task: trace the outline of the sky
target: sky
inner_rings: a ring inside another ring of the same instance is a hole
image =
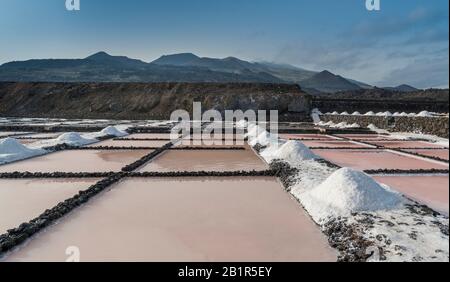
[[[380,0],[381,11],[367,11],[366,0],[129,0],[80,0],[80,11],[66,11],[66,0],[0,0],[0,65],[9,61],[44,58],[82,58],[99,51],[105,51],[113,55],[123,55],[149,62],[164,54],[191,52],[203,57],[225,57],[232,56],[251,61],[262,61],[291,64],[299,67],[318,71],[325,70],[378,86],[394,86],[405,83],[421,88],[449,86],[449,0]]]

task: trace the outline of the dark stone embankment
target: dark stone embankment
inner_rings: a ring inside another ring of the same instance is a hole
[[[416,132],[426,134],[434,135],[445,138],[449,138],[449,117],[395,117],[373,116],[364,116],[360,115],[356,116],[350,115],[322,115],[321,118],[324,122],[332,121],[335,123],[346,122],[350,124],[357,123],[362,127],[366,127],[371,124],[372,124],[381,129],[385,129],[394,132]]]
[[[278,110],[280,120],[290,120],[301,121],[310,119],[309,114],[311,102],[310,96],[302,91],[298,85],[292,84],[248,83],[54,83],[0,82],[0,116],[60,118],[123,119],[132,120],[161,119],[169,119],[172,112],[181,109],[192,113],[193,102],[201,102],[203,112],[212,108],[223,113],[226,110]]]

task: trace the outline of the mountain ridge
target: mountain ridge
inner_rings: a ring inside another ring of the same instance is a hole
[[[195,82],[250,82],[273,83],[293,83],[297,84],[310,94],[333,93],[344,91],[374,88],[371,85],[334,74],[327,70],[321,72],[313,71],[286,64],[281,64],[269,62],[249,62],[235,57],[215,58],[201,57],[191,53],[183,53],[164,55],[155,60],[148,62],[123,56],[114,56],[102,51],[96,53],[81,59],[34,59],[23,61],[13,61],[0,65],[0,81],[41,81],[64,82]],[[417,90],[408,85],[401,85],[392,89],[407,92]]]
[[[341,91],[358,90],[363,88],[351,82],[339,75],[336,75],[327,70],[325,70],[316,74],[310,78],[303,81],[300,83],[304,87],[317,90],[324,93],[335,93]]]

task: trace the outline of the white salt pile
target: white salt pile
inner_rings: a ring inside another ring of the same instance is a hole
[[[338,115],[340,114],[336,111],[335,111],[330,114],[334,115]]]
[[[322,112],[321,112],[316,108],[314,109],[313,109],[311,113],[311,117],[314,123],[317,124],[321,122],[321,120],[320,116],[323,115]]]
[[[408,114],[404,112],[400,113],[398,112],[396,112],[392,115],[398,117],[408,116]]]
[[[359,124],[355,123],[352,124],[347,127],[352,128],[360,128],[361,126]]]
[[[146,124],[146,126],[155,127],[161,127],[172,124],[174,122],[172,121],[156,121],[154,122],[153,122]]]
[[[349,115],[349,113],[345,111],[340,114],[341,115]]]
[[[386,130],[378,128],[378,127],[373,124],[370,124],[366,127],[372,131],[376,132],[380,134],[388,134],[390,133]]]
[[[303,161],[307,160],[318,159],[319,157],[312,152],[308,147],[301,142],[297,140],[291,140],[278,147],[274,149],[274,148],[270,147],[263,151],[260,155],[269,163],[276,159],[283,160],[287,162],[292,165],[295,165]]]
[[[340,129],[347,128],[349,126],[347,122],[343,122],[336,124],[329,127],[338,128],[342,128]]]
[[[128,135],[128,133],[123,129],[119,126],[108,126],[99,132],[91,134],[87,134],[82,137],[90,139],[95,138],[108,136],[121,137]]]
[[[375,115],[379,116],[388,117],[393,116],[393,114],[391,112],[387,111],[385,112],[380,112]]]
[[[312,113],[318,114],[319,115],[323,115],[323,114],[318,108],[314,108],[311,112]]]
[[[350,126],[347,122],[343,122],[336,124],[335,123],[331,121],[327,122],[320,121],[320,122],[314,124],[321,126],[326,126],[332,128],[338,128],[342,129],[349,128],[360,128],[360,125],[356,123],[350,124]]]
[[[0,139],[0,164],[3,164],[24,159],[44,154],[47,152],[41,149],[33,149],[26,146],[20,143],[16,139],[10,138],[6,138],[4,139]]]
[[[249,137],[249,142],[248,142],[251,147],[255,146],[258,144],[262,146],[267,146],[278,143],[278,138],[275,136],[264,130],[263,132],[259,134],[256,138]],[[257,132],[259,132],[258,129]]]
[[[366,113],[365,116],[372,116],[376,114],[372,111],[370,111]]]
[[[427,111],[423,111],[421,112],[415,116],[419,117],[433,117],[433,114]]]
[[[314,219],[318,222],[325,220],[330,217],[343,216],[348,216],[355,212],[369,212],[391,210],[399,207],[405,201],[400,194],[389,190],[377,182],[371,177],[364,173],[350,168],[342,168],[335,172],[320,185],[304,193],[301,198],[302,203]]]
[[[248,126],[248,122],[245,120],[241,120],[237,122],[236,125],[237,128],[247,128]]]
[[[98,141],[99,140],[82,137],[79,133],[71,132],[69,133],[65,133],[61,135],[57,138],[54,140],[55,145],[60,144],[65,144],[73,146],[82,146],[98,142]]]
[[[258,125],[253,124],[253,123],[248,125],[248,131],[246,135],[249,139],[250,140],[251,140],[258,137],[261,134],[265,132],[267,132],[266,129]]]
[[[361,115],[361,113],[357,111],[356,111],[351,114],[357,116]]]

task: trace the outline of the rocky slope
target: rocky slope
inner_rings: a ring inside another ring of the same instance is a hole
[[[307,118],[310,107],[310,97],[301,91],[297,85],[284,84],[226,83],[30,83],[20,82],[14,83],[2,82],[0,86],[0,116],[33,117],[86,118],[141,119],[168,119],[173,111],[179,109],[191,111],[194,101],[201,102],[203,110],[216,109],[220,111],[241,109],[268,110],[279,110],[281,120],[290,116],[297,118]]]

